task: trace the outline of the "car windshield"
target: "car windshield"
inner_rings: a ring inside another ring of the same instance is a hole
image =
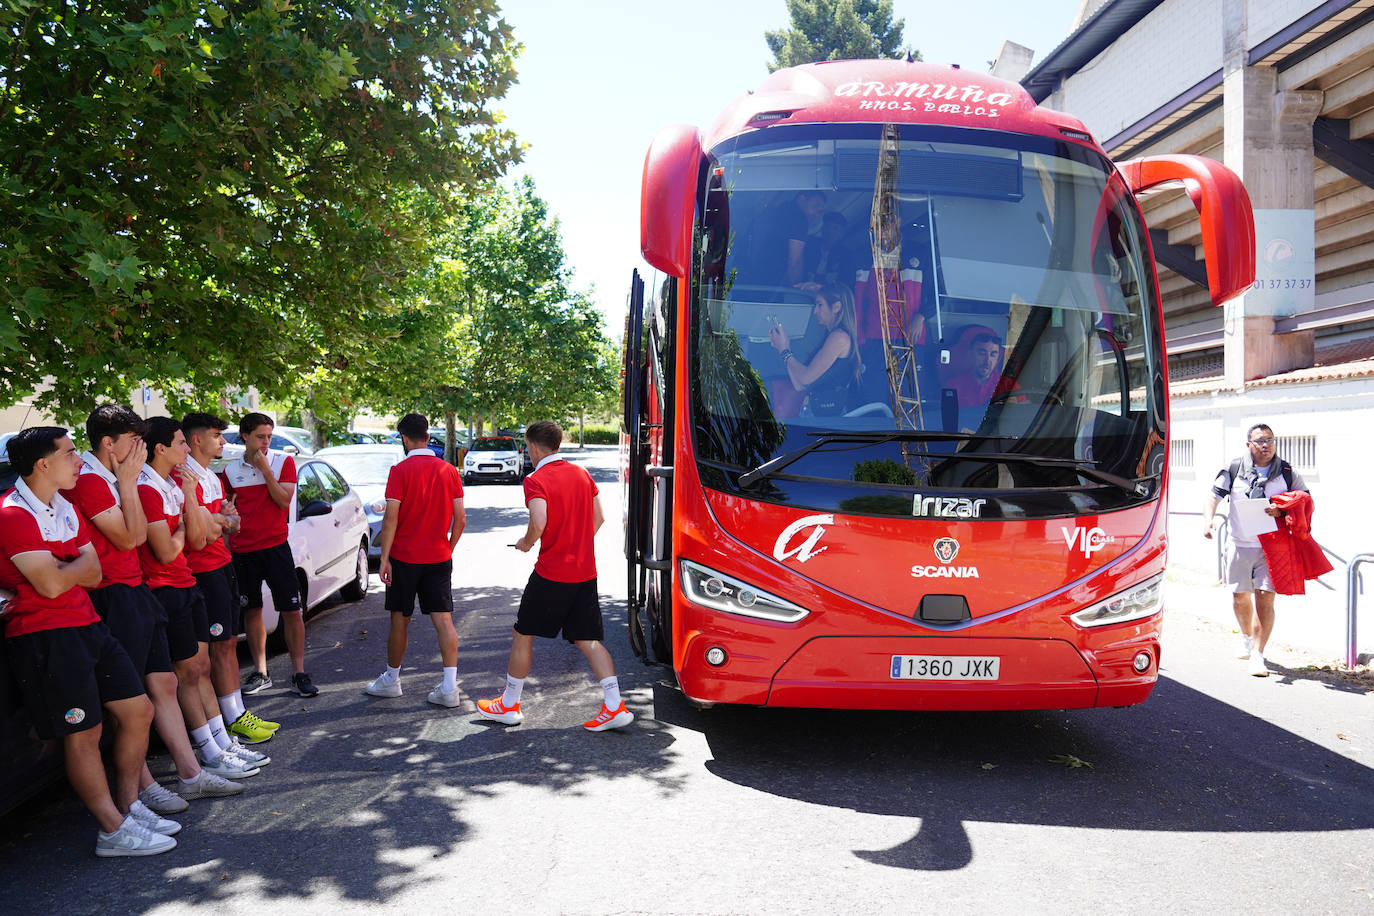
[[[1118,173],[1099,154],[1073,143],[995,132],[874,124],[777,127],[732,138],[715,148],[700,215],[695,297],[691,305],[694,435],[707,485],[759,498],[840,511],[910,516],[929,491],[982,491],[990,516],[1027,516],[1119,507],[1153,495],[1164,449],[1162,358],[1157,306],[1139,212]]]
[[[353,486],[385,485],[390,470],[403,456],[393,454],[375,453],[349,454],[345,452],[331,452],[324,456],[345,478]]]
[[[515,441],[510,438],[479,438],[474,443],[472,447],[472,451],[516,451],[516,446]]]

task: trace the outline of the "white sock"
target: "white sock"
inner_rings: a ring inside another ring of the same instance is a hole
[[[508,674],[507,676],[506,687],[501,699],[501,705],[507,709],[512,708],[519,703],[525,678],[516,678]]]
[[[203,771],[199,771],[192,777],[180,780],[187,785],[195,785],[200,781]]]
[[[385,677],[388,683],[395,683],[399,681],[400,677],[400,666],[394,667],[387,665]]]
[[[222,751],[231,747],[232,742],[226,731],[223,717],[218,715],[206,721],[209,728],[213,739]]]
[[[609,710],[614,711],[620,707],[622,701],[621,700],[617,677],[612,676],[600,681],[600,685],[605,693],[605,698],[604,703]]]
[[[443,676],[442,689],[446,692],[456,689],[456,666],[452,667],[443,667]]]
[[[242,716],[245,710],[240,689],[236,689],[230,695],[217,697],[224,721],[232,723]]]
[[[192,745],[202,763],[207,763],[219,754],[219,747],[212,735],[210,726],[207,724],[190,730]]]

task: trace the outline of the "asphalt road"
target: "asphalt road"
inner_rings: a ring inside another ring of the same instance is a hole
[[[469,528],[455,555],[462,706],[452,711],[426,705],[425,695],[439,678],[437,647],[427,620],[413,620],[401,699],[381,700],[362,695],[361,685],[382,670],[387,623],[378,582],[363,602],[337,604],[308,624],[308,665],[323,693],[308,702],[277,689],[259,696],[256,711],[283,724],[279,737],[264,746],[274,761],[239,798],[192,804],[177,851],[148,859],[99,860],[92,855],[95,825],[67,789],[54,790],[0,822],[0,911],[7,913],[224,913],[382,911],[633,913],[1063,912],[1072,908],[1202,912],[1374,913],[1374,699],[1365,686],[1294,667],[1257,680],[1230,654],[1232,635],[1171,607],[1159,686],[1147,704],[1124,710],[966,714],[858,713],[689,707],[662,671],[634,660],[623,633],[623,579],[614,450],[577,454],[601,482],[608,520],[597,544],[608,637],[636,723],[622,732],[588,734],[578,726],[596,710],[600,695],[579,652],[561,643],[538,644],[521,727],[509,730],[480,720],[471,701],[501,689],[513,613],[533,559],[508,547],[525,525],[518,486],[479,486],[468,489]],[[272,675],[284,683],[288,663],[276,656]]]

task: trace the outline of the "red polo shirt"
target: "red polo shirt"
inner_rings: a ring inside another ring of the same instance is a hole
[[[139,479],[138,492],[149,526],[160,521],[166,523],[170,534],[175,534],[181,524],[182,502],[184,495],[171,480],[163,481],[151,467],[146,465]],[[196,582],[187,564],[184,552],[179,552],[171,563],[165,565],[155,555],[150,544],[146,542],[137,549],[145,580],[149,588],[168,586],[183,588],[194,587]]]
[[[449,537],[453,519],[453,501],[464,497],[460,472],[426,448],[412,451],[389,471],[385,494],[387,500],[399,503],[395,533],[391,543],[390,557],[408,563],[432,563],[448,561],[452,556]]]
[[[121,511],[116,483],[111,482],[113,474],[88,453],[74,489],[62,491],[62,495],[72,503],[89,524],[90,539],[97,552],[102,568],[102,578],[98,588],[117,583],[135,587],[143,582],[143,575],[136,549],[120,550],[109,541],[93,521],[97,516],[111,509]]]
[[[61,563],[76,559],[82,546],[91,542],[87,525],[75,507],[59,494],[55,494],[50,505],[44,506],[21,482],[6,493],[0,503],[0,586],[17,593],[0,620],[7,638],[46,630],[89,625],[98,622],[99,618],[85,589],[76,586],[53,598],[44,598],[33,586],[13,562],[13,558],[29,552],[49,552]]]
[[[559,458],[543,464],[524,479],[525,504],[536,498],[544,499],[548,507],[548,520],[541,537],[540,550],[534,570],[545,578],[561,582],[583,582],[597,578],[594,551],[593,502],[600,491],[585,468]]]
[[[263,474],[256,468],[239,459],[226,465],[221,476],[227,495],[237,496],[236,505],[241,517],[241,529],[229,539],[229,547],[237,553],[266,549],[286,542],[288,533],[288,510],[277,506],[272,499]],[[269,450],[268,455],[270,466],[278,482],[284,484],[295,484],[297,479],[295,463],[291,456],[279,451]]]
[[[186,470],[198,479],[195,492],[198,504],[204,507],[213,515],[219,513],[224,500],[224,488],[218,476],[201,466],[192,458],[187,459]],[[188,549],[184,551],[187,564],[193,574],[210,572],[221,568],[232,561],[226,540],[221,535],[199,550]],[[180,481],[180,471],[173,470],[173,481]]]

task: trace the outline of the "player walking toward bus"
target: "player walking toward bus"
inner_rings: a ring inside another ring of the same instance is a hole
[[[386,508],[379,540],[381,555],[378,575],[386,586],[385,606],[390,613],[386,671],[365,686],[364,692],[377,697],[401,697],[400,669],[408,641],[408,625],[418,597],[421,612],[430,617],[438,636],[444,680],[427,695],[428,703],[453,708],[459,704],[456,670],[458,638],[452,622],[452,555],[465,527],[462,481],[458,470],[428,449],[428,419],[413,412],[400,419],[398,428],[407,456],[390,469],[385,492]]]
[[[554,421],[538,421],[527,428],[525,435],[535,469],[523,481],[529,516],[527,531],[513,546],[525,553],[539,542],[539,556],[524,592],[513,631],[505,692],[497,698],[477,702],[482,717],[511,726],[523,721],[520,696],[532,663],[533,637],[556,638],[560,633],[585,655],[604,692],[604,702],[596,715],[583,724],[587,730],[600,731],[627,726],[635,718],[622,701],[612,659],[601,641],[604,635],[596,578],[594,535],[604,521],[597,486],[584,468],[565,461],[559,453],[563,431]]]

